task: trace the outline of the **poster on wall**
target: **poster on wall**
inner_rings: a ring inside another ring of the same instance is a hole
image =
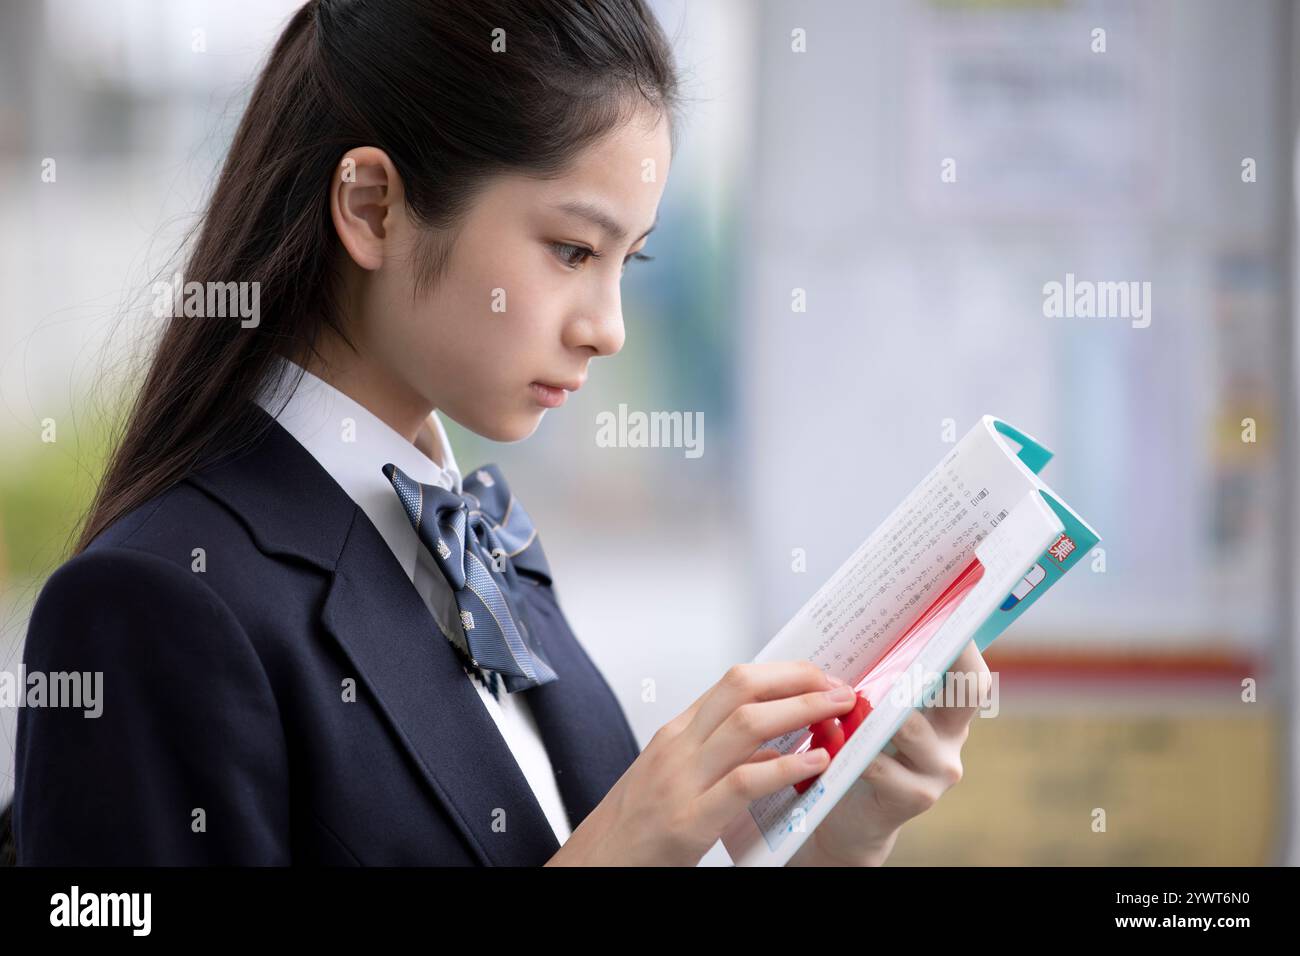
[[[1158,128],[1167,112],[1160,108],[1158,59],[1166,44],[1149,42],[1156,14],[1149,5],[1101,0],[1067,3],[932,1],[914,5],[908,31],[907,81],[900,87],[906,94],[908,191],[915,208],[930,215],[1074,223],[1082,218],[1150,215],[1160,202],[1161,177],[1157,145],[1168,140]]]

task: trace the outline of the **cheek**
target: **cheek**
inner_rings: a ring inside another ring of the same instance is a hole
[[[562,272],[531,244],[508,241],[485,245],[475,237],[459,247],[442,282],[417,306],[403,305],[405,316],[390,324],[406,326],[397,333],[407,353],[396,360],[421,373],[432,396],[469,427],[531,415],[529,382],[538,377],[571,373],[573,364],[563,353],[562,335],[565,298],[577,279]]]
[[[505,279],[506,284],[466,283],[435,303],[422,320],[435,329],[426,354],[447,381],[454,381],[461,396],[486,403],[516,402],[515,393],[523,390],[532,379],[565,371],[564,363],[556,360],[559,338],[557,314],[544,295],[527,283]]]
[[[557,346],[548,337],[547,317],[541,303],[510,302],[505,313],[490,313],[482,318],[474,351],[482,358],[475,361],[484,380],[491,381],[502,391],[518,386],[525,386],[534,379],[556,373],[556,357]]]
[[[459,347],[480,353],[484,359],[502,369],[550,363],[555,346],[546,338],[558,327],[555,320],[562,290],[555,274],[548,275],[545,261],[526,261],[526,253],[511,257],[506,251],[494,256],[496,262],[509,262],[509,268],[483,269],[457,288],[457,304],[448,314],[454,316],[453,324]],[[541,370],[533,368],[534,374],[541,374]]]

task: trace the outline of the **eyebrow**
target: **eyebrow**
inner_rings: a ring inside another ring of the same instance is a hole
[[[584,219],[598,227],[615,242],[620,242],[627,238],[628,231],[597,204],[583,201],[571,201],[555,204],[553,208]],[[636,241],[640,241],[657,227],[657,216],[655,221]]]

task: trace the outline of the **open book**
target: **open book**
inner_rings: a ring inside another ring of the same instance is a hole
[[[755,661],[808,659],[856,688],[858,706],[846,716],[786,734],[762,745],[786,754],[826,745],[833,759],[820,775],[754,802],[731,823],[721,838],[735,865],[784,865],[880,752],[895,753],[890,740],[914,708],[936,700],[976,706],[989,689],[945,678],[948,669],[972,639],[982,651],[1099,541],[1099,535],[1037,477],[1053,454],[1029,436],[993,416],[984,416],[759,653]]]

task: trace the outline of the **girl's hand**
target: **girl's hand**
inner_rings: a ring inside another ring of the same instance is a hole
[[[962,776],[961,749],[968,736],[970,724],[978,708],[978,700],[961,707],[935,706],[913,711],[892,740],[899,753],[894,756],[881,752],[786,865],[839,866],[881,865],[892,850],[902,823],[932,807]],[[949,674],[974,673],[979,695],[989,686],[989,670],[973,640],[950,668]]]
[[[830,762],[824,747],[804,754],[777,755],[767,750],[772,759],[750,760],[761,745],[775,737],[849,711],[856,700],[850,688],[842,701],[831,696],[832,683],[821,669],[807,660],[740,664],[733,667],[688,709],[665,725],[546,865],[696,865],[718,840],[729,822],[753,801],[822,772]]]

